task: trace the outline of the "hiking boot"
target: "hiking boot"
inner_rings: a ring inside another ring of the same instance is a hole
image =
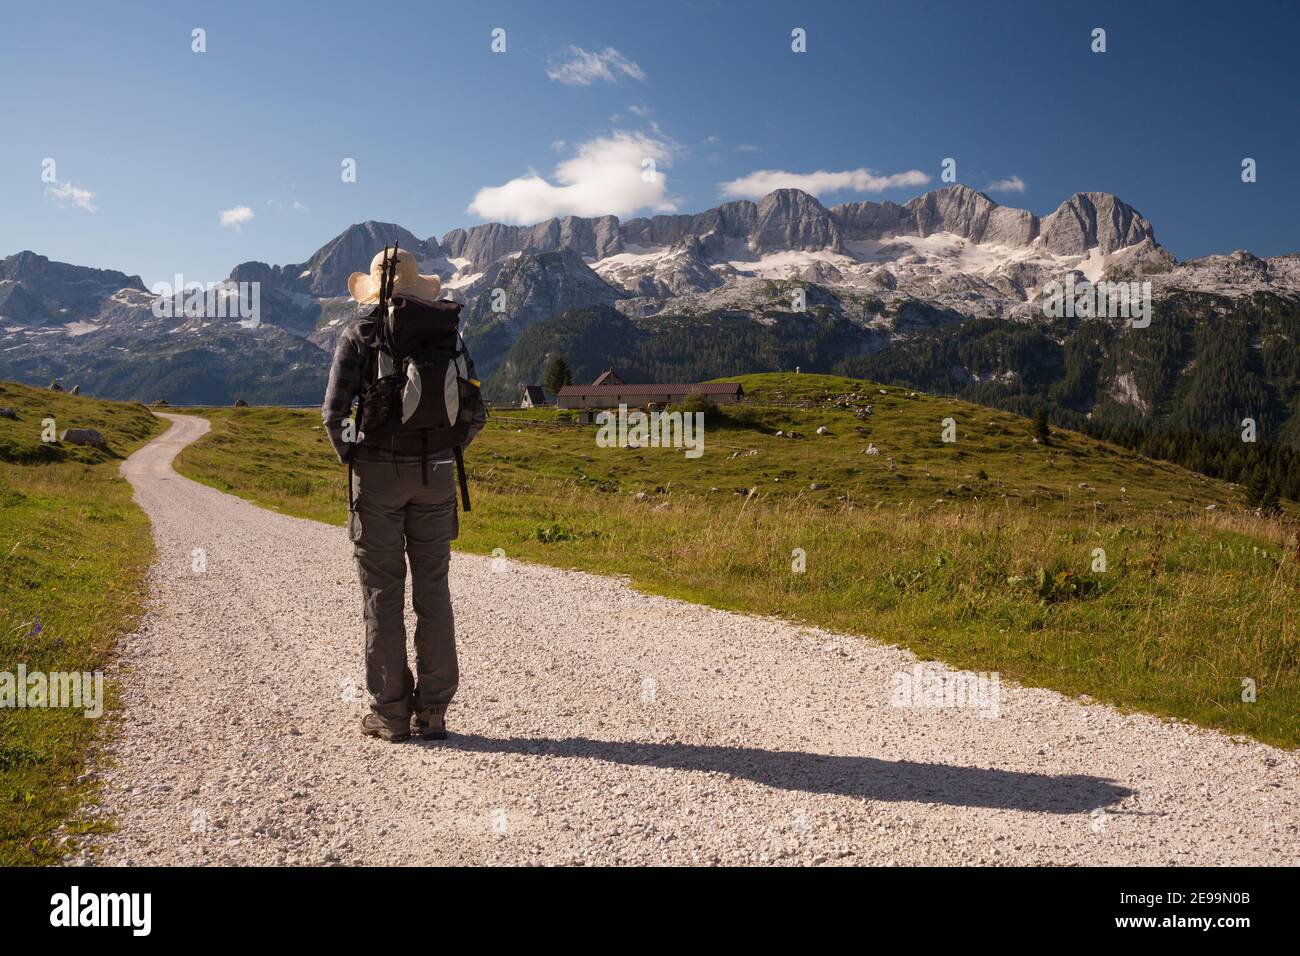
[[[392,742],[398,742],[410,739],[410,730],[400,726],[395,727],[374,713],[370,713],[362,718],[362,730],[364,735],[376,737]]]
[[[411,730],[420,740],[446,740],[448,736],[445,719],[446,706],[427,709],[423,712],[417,712],[412,715]]]

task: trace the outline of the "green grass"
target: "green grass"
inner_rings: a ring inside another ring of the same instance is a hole
[[[142,406],[77,397],[0,382],[0,407],[14,408],[17,420],[0,417],[0,576],[5,584],[0,608],[0,669],[14,674],[21,663],[30,671],[96,671],[109,665],[116,642],[141,607],[143,576],[154,554],[147,518],[131,501],[131,487],[117,475],[120,459],[162,429],[160,422]],[[51,709],[0,709],[0,866],[57,862],[61,852],[54,835],[61,828],[73,837],[97,826],[78,818],[80,809],[93,794],[93,784],[81,780],[88,752],[96,740],[99,721],[87,719],[82,711]],[[98,429],[108,442],[108,451],[42,442],[42,422],[52,416],[59,433],[70,426]]]
[[[512,558],[629,577],[635,587],[714,606],[825,626],[907,646],[924,656],[1207,726],[1289,747],[1300,745],[1300,555],[1289,524],[1245,513],[1239,489],[1074,433],[1055,431],[1050,446],[1033,444],[1031,421],[978,406],[831,376],[766,374],[740,377],[751,400],[706,423],[706,453],[694,461],[671,449],[601,449],[594,442],[596,427],[565,424],[556,409],[496,413],[467,456],[475,511],[462,519],[458,548],[483,554],[500,547]],[[213,430],[177,460],[181,473],[286,513],[341,525],[345,516],[344,469],[335,461],[315,413],[273,409],[212,409]],[[873,410],[865,419],[827,404],[852,393]],[[940,442],[943,417],[957,423],[957,443]],[[1244,677],[1256,681],[1258,700],[1241,701]],[[795,548],[806,551],[806,573],[791,571]],[[1107,569],[1093,572],[1095,548],[1105,549]],[[872,442],[882,454],[862,454]]]

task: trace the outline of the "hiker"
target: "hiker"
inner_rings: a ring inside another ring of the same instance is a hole
[[[362,590],[365,631],[366,680],[371,709],[362,720],[363,733],[388,740],[446,739],[446,711],[457,689],[459,676],[448,575],[451,542],[458,534],[457,484],[469,509],[461,452],[485,424],[486,415],[474,366],[458,332],[460,304],[439,298],[440,278],[421,275],[414,255],[394,247],[375,256],[369,273],[353,273],[347,283],[353,300],[376,307],[347,329],[338,343],[322,410],[324,426],[340,461],[349,465],[349,531]],[[415,628],[416,676],[408,668],[404,617],[406,558],[410,561]],[[354,399],[358,401],[355,419],[349,419]]]

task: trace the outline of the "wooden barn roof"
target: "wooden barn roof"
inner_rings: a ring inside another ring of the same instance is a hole
[[[568,385],[560,389],[558,396],[597,397],[672,395],[731,395],[744,393],[740,383],[714,383],[692,384],[635,384],[605,385]]]

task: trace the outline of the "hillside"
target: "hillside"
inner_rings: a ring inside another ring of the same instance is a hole
[[[953,324],[915,309],[908,319],[910,335],[887,348],[881,337],[842,317],[814,290],[806,314],[763,312],[763,323],[724,311],[633,320],[611,307],[593,307],[534,324],[518,338],[487,386],[496,398],[514,398],[516,383],[542,381],[549,356],[564,355],[577,381],[590,381],[606,367],[626,368],[630,381],[698,381],[712,369],[719,375],[757,368],[851,375],[958,397],[1027,414],[1042,405],[1067,427],[1140,427],[1153,432],[1237,434],[1243,416],[1256,419],[1262,441],[1300,449],[1300,348],[1300,303],[1264,294],[1237,300],[1190,292],[1157,304],[1151,328],[1126,330],[1104,320],[1057,321],[1041,324],[978,319]]]
[[[757,313],[762,320],[726,311],[632,319],[609,307],[595,307],[534,324],[521,334],[487,384],[488,394],[498,400],[517,401],[517,383],[542,381],[551,355],[564,355],[577,382],[590,381],[606,367],[624,369],[629,381],[697,381],[706,376],[793,368],[861,377],[960,398],[1029,416],[1041,407],[1055,424],[1085,432],[1235,483],[1247,484],[1257,469],[1267,474],[1282,497],[1300,497],[1300,303],[1265,292],[1234,299],[1202,292],[1184,292],[1156,302],[1151,327],[1134,330],[1106,320],[1006,321],[992,317],[956,321],[916,302],[891,318],[882,302],[859,305],[909,332],[891,343],[881,329],[842,317],[847,307],[840,294],[809,286],[807,313],[795,315],[781,311],[780,301],[796,284],[772,282],[774,307]],[[1256,422],[1257,442],[1241,442],[1242,421],[1248,417]]]
[[[1300,564],[1289,527],[1241,509],[1242,490],[1074,433],[1054,429],[1048,444],[1035,443],[1032,422],[1010,414],[865,381],[814,375],[739,375],[751,401],[706,413],[705,454],[690,460],[677,449],[599,448],[593,426],[569,424],[557,410],[495,413],[467,456],[475,510],[462,516],[459,548],[628,577],[640,588],[711,605],[821,625],[898,643],[961,667],[998,670],[1004,676],[1296,746],[1300,741]],[[344,471],[333,458],[315,413],[270,409],[223,409],[207,412],[214,430],[182,454],[176,466],[184,474],[284,512],[340,524],[345,516]],[[1257,703],[1242,702],[1240,676],[1258,674],[1261,690]],[[954,419],[957,442],[940,441],[944,418]]]
[[[30,671],[91,671],[108,668],[117,641],[142,603],[144,575],[153,554],[148,522],[131,500],[131,489],[117,474],[120,459],[161,430],[158,420],[141,405],[90,399],[0,381],[0,408],[13,409],[14,419],[0,414],[0,572],[5,584],[0,610],[0,669],[13,673],[21,663]],[[61,825],[72,838],[98,825],[78,811],[95,786],[81,777],[87,751],[94,744],[101,723],[77,711],[61,709],[0,709],[0,865],[18,865],[56,861],[62,852],[51,836]],[[42,441],[43,421],[53,417],[59,433],[72,427],[97,429],[107,441],[107,450]]]
[[[1136,447],[1153,448],[1199,471],[1245,483],[1257,454],[1289,453],[1276,469],[1283,495],[1300,496],[1300,303],[1265,292],[1236,299],[1189,291],[1158,302],[1149,329],[1121,329],[1101,319],[1028,326],[981,319],[919,334],[887,351],[844,361],[841,367],[886,381],[947,394],[1029,415],[1037,406],[1047,409],[1054,421]],[[1239,439],[1244,418],[1257,422],[1258,447],[1250,448]]]

